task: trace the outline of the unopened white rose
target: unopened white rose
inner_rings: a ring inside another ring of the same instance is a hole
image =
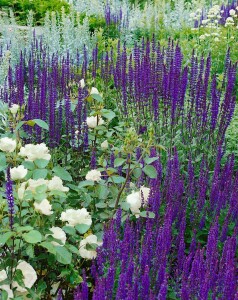
[[[34,204],[33,204],[36,211],[44,215],[49,215],[53,214],[53,211],[50,209],[52,209],[52,205],[50,203],[47,199],[46,199],[42,200],[42,201],[38,203],[39,202],[34,202]]]
[[[90,95],[91,94],[99,94],[99,92],[97,88],[93,87],[92,87]]]
[[[24,178],[27,174],[28,171],[27,170],[23,165],[20,165],[20,166],[12,168],[10,170],[11,179],[15,181],[16,180],[20,180]]]
[[[98,253],[94,250],[87,250],[86,248],[87,244],[97,244],[98,246],[102,245],[102,243],[97,241],[97,236],[93,235],[90,235],[85,238],[86,239],[81,240],[79,248],[79,253],[82,258],[91,259],[92,259],[96,258],[97,254]]]
[[[30,289],[34,284],[37,279],[37,275],[33,267],[28,263],[24,261],[22,261],[17,265],[16,269],[21,270],[23,275],[23,281],[26,288],[19,286],[20,285],[16,282],[13,282],[13,287],[15,288],[16,286],[16,290],[20,292],[24,292],[28,291],[25,289],[28,288]]]
[[[85,86],[85,81],[86,80],[82,79],[81,78],[80,83],[81,88],[84,88]]]
[[[90,170],[86,175],[86,180],[88,180],[97,181],[97,182],[101,180],[101,172],[97,170]]]
[[[61,213],[61,217],[60,219],[64,222],[68,222],[67,225],[68,226],[74,226],[78,224],[84,224],[90,226],[91,226],[92,222],[92,220],[91,216],[88,211],[84,208],[76,210],[74,209],[68,209],[64,212]]]
[[[19,109],[19,105],[17,104],[13,104],[9,109],[11,113],[15,116],[17,113]]]
[[[63,184],[62,180],[58,176],[54,176],[48,183],[48,188],[50,191],[55,190],[56,190],[64,192],[68,192],[69,190],[69,188],[68,187],[64,187]]]
[[[0,150],[1,150],[5,152],[10,152],[10,153],[14,151],[16,148],[16,140],[10,139],[12,138],[4,137],[0,139]]]
[[[101,143],[101,148],[104,150],[108,149],[108,147],[109,145],[107,140],[105,140],[105,141]]]
[[[140,192],[133,192],[127,196],[126,201],[130,206],[130,208],[131,212],[137,216],[139,215],[141,206],[142,205],[141,201]]]
[[[51,159],[51,155],[49,154],[49,150],[45,143],[40,143],[42,144],[35,144],[37,145],[32,144],[28,144],[24,146],[26,147],[21,147],[19,154],[19,156],[26,157],[26,160],[30,161],[34,161],[38,159],[50,160]]]
[[[98,116],[90,116],[92,117],[87,117],[86,122],[88,126],[88,127],[93,129],[96,128],[96,127],[101,125],[104,124],[104,120],[100,117],[102,116],[96,117]]]
[[[51,241],[51,244],[55,245],[53,246],[61,246],[65,245],[66,239],[66,235],[64,231],[59,227],[53,227],[49,229],[53,234],[47,234],[46,237],[50,235],[52,235],[52,237],[56,239],[61,241],[63,243],[61,244],[57,243],[59,242]]]

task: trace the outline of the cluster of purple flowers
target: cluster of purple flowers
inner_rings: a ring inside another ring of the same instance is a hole
[[[120,25],[122,21],[122,9],[120,8],[113,13],[112,10],[110,3],[107,2],[104,9],[104,15],[107,26],[111,25],[112,24],[120,26]]]
[[[133,221],[127,220],[121,228],[121,211],[119,210],[115,219],[105,227],[103,242],[103,246],[99,248],[97,257],[91,268],[91,275],[95,281],[95,287],[91,295],[86,283],[87,279],[84,275],[84,281],[75,292],[74,300],[91,299],[97,300],[114,299],[122,300],[147,299],[155,300],[178,299],[186,300],[193,299],[216,299],[231,300],[238,299],[238,272],[236,252],[238,249],[237,244],[238,222],[238,174],[234,174],[234,156],[230,157],[223,168],[221,165],[221,151],[218,152],[217,161],[213,175],[209,175],[209,169],[205,160],[201,162],[200,174],[196,177],[193,171],[194,165],[189,161],[187,171],[187,175],[181,174],[176,150],[174,154],[169,160],[163,177],[161,175],[162,167],[160,162],[153,162],[159,174],[158,178],[150,180],[151,193],[149,198],[148,211],[154,211],[155,219],[141,218]]]

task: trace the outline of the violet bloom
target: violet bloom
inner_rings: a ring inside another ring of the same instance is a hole
[[[14,205],[13,188],[13,184],[11,180],[10,173],[10,168],[7,169],[7,174],[6,191],[6,196],[8,204],[9,218],[9,223],[11,230],[13,229],[14,217],[15,210],[14,209]]]

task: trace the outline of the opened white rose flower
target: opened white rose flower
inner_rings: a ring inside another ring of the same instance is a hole
[[[41,178],[36,180],[30,179],[28,181],[28,185],[27,190],[33,191],[31,192],[34,193],[36,192],[36,188],[43,185],[47,185],[48,187],[48,183],[49,181]]]
[[[234,16],[236,13],[237,12],[233,9],[232,8],[229,12],[230,16]]]
[[[12,168],[10,170],[11,179],[15,181],[16,180],[20,180],[24,178],[27,174],[28,170],[22,165],[20,165],[20,166]]]
[[[49,150],[45,143],[40,143],[42,144],[33,145],[35,144],[28,144],[24,146],[26,147],[21,147],[19,154],[19,156],[26,157],[26,160],[30,161],[34,161],[38,159],[50,160],[51,159],[51,155],[49,154]]]
[[[102,242],[98,242],[97,239],[97,237],[98,236],[90,234],[92,235],[87,236],[85,239],[81,240],[79,248],[79,254],[80,254],[82,258],[91,259],[96,258],[97,254],[98,253],[94,250],[87,250],[86,248],[87,244],[97,244],[98,246],[102,245]]]
[[[63,184],[62,180],[58,176],[54,176],[48,183],[48,188],[50,191],[55,190],[56,190],[64,192],[68,192],[69,190],[69,188],[68,187],[64,187]]]
[[[52,205],[50,203],[47,199],[45,199],[40,202],[34,202],[34,204],[33,204],[36,211],[44,215],[49,215],[53,214],[53,211],[50,209],[52,209]]]
[[[86,175],[86,180],[88,180],[97,181],[97,182],[101,180],[101,172],[95,169],[96,170],[90,170]]]
[[[92,87],[90,95],[91,94],[99,94],[99,92],[97,88],[93,87]]]
[[[4,137],[0,139],[0,150],[4,151],[5,152],[10,152],[10,153],[14,151],[16,148],[16,140],[11,139],[13,138]]]
[[[15,116],[17,113],[19,109],[19,105],[17,104],[13,104],[9,109],[11,113]]]
[[[101,148],[104,150],[108,149],[108,147],[109,145],[107,140],[105,140],[105,141],[101,143]]]
[[[13,298],[14,296],[12,291],[10,287],[10,285],[6,284],[2,284],[4,285],[0,285],[0,290],[3,290],[7,292],[8,293],[8,297],[7,299]],[[0,271],[0,282],[6,280],[7,278],[7,274],[5,270],[1,270],[3,271]]]
[[[63,243],[61,244],[57,243],[59,242],[51,241],[51,244],[55,245],[53,246],[61,246],[65,245],[66,239],[66,235],[64,231],[59,227],[53,227],[49,229],[53,234],[47,234],[46,237],[50,235],[52,235],[52,237],[56,239],[61,241]]]
[[[93,129],[96,128],[96,127],[101,125],[104,124],[104,120],[99,116],[98,118],[100,119],[97,119],[97,116],[90,116],[92,117],[87,117],[86,122],[88,126],[88,127]]]
[[[148,203],[148,199],[150,194],[150,188],[146,188],[148,187],[141,186],[140,189],[140,199],[142,204],[142,200],[143,198],[143,203],[146,204]]]
[[[72,227],[78,224],[84,224],[90,226],[91,226],[92,222],[92,220],[91,216],[88,211],[84,208],[76,210],[74,209],[68,209],[64,212],[61,213],[61,217],[60,220],[62,220],[64,222],[69,222],[65,225],[69,226],[73,226]]]
[[[30,289],[34,284],[37,279],[37,275],[33,267],[28,263],[24,261],[22,261],[17,265],[16,269],[21,270],[23,275],[23,281],[26,288],[19,286],[20,285],[16,282],[13,282],[13,287],[16,287],[16,290],[20,292],[24,292],[28,291],[25,289],[28,288]]]
[[[26,182],[22,182],[24,183],[21,183],[20,187],[18,188],[18,192],[17,190],[19,200],[23,200],[25,191],[26,189]]]
[[[139,216],[140,210],[142,204],[141,201],[140,192],[133,192],[127,196],[126,201],[130,206],[130,209],[131,211],[134,215]]]
[[[85,81],[86,80],[82,79],[81,78],[80,83],[81,88],[84,88],[85,86]]]

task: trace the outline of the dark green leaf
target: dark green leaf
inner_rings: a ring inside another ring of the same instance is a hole
[[[57,261],[61,263],[66,265],[71,263],[72,257],[72,253],[71,253],[64,247],[60,246],[56,246],[55,248],[56,252],[56,257]]]

